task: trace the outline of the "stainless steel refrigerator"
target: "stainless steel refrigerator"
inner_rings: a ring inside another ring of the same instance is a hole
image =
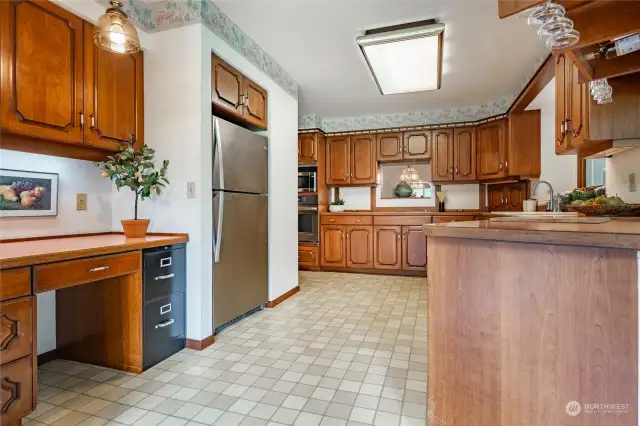
[[[214,330],[266,303],[268,298],[268,163],[267,138],[219,118],[213,116],[213,282]]]

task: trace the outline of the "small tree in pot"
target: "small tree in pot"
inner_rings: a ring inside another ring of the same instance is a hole
[[[107,157],[106,161],[94,163],[102,172],[103,177],[108,178],[115,183],[118,190],[123,187],[128,187],[135,193],[134,220],[121,220],[125,236],[129,238],[141,238],[145,236],[149,225],[149,219],[138,219],[138,200],[144,200],[150,197],[153,193],[160,194],[162,187],[169,183],[166,174],[169,161],[164,159],[159,170],[155,169],[154,159],[155,151],[146,145],[142,148],[136,149],[130,146],[123,149],[120,153]]]

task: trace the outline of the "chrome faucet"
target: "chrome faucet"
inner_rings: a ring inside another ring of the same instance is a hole
[[[550,198],[547,207],[547,211],[551,212],[555,211],[554,192],[552,186],[549,182],[543,180],[539,180],[534,186],[532,190],[531,197],[532,199],[536,199],[534,197],[537,186],[542,183],[546,184],[549,188],[550,194]]]

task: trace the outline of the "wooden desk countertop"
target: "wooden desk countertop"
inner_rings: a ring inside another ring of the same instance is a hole
[[[66,236],[28,239],[23,241],[14,241],[0,242],[0,269],[4,269],[66,260],[137,250],[141,249],[188,242],[188,234],[151,234],[143,238],[129,239],[119,232],[81,236]]]

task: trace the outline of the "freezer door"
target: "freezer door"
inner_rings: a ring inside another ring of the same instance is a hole
[[[267,302],[268,290],[268,196],[258,195],[216,192],[213,200],[214,242],[213,285],[214,329],[219,326]]]
[[[267,138],[219,118],[213,116],[213,189],[264,194],[268,193],[268,165]]]

